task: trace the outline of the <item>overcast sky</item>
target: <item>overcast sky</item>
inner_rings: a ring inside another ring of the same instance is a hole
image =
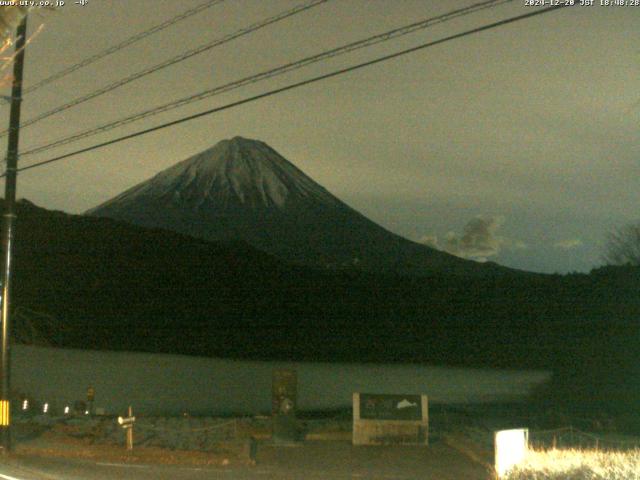
[[[334,194],[382,226],[413,240],[427,242],[462,256],[492,260],[512,267],[545,272],[587,271],[599,265],[606,233],[616,226],[637,220],[640,110],[640,7],[607,7],[597,5],[567,8],[422,50],[416,53],[20,174],[17,194],[45,208],[81,213],[166,168],[226,138],[239,135],[264,141]],[[475,3],[467,0],[333,0],[156,73],[22,130],[20,151],[355,40]],[[22,116],[24,121],[119,79],[304,2],[300,0],[228,0],[24,97]],[[30,33],[43,25],[26,50],[25,87],[205,1],[89,0],[85,7],[69,1],[55,12],[36,11],[30,18]],[[535,9],[515,1],[168,112],[46,153],[20,158],[21,166],[336,69]]]

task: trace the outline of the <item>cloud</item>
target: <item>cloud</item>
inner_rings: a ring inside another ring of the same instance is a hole
[[[579,239],[568,239],[560,241],[559,241],[554,244],[554,248],[566,250],[569,250],[577,248],[583,245],[583,242]]]
[[[477,216],[468,222],[464,227],[461,235],[451,231],[446,234],[441,243],[437,236],[429,235],[422,237],[420,242],[460,257],[473,259],[484,263],[490,257],[497,255],[504,246],[520,249],[528,248],[525,243],[518,241],[513,241],[497,235],[497,231],[504,222],[504,217],[498,216]]]

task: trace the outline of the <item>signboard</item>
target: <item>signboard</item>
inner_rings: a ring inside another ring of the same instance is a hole
[[[119,425],[120,425],[125,429],[132,428],[135,422],[136,418],[135,416],[124,417],[120,416],[119,416],[117,420]]]
[[[370,394],[360,393],[360,418],[374,420],[411,420],[418,421],[422,420],[422,403],[420,395],[390,395]]]
[[[403,444],[418,445],[428,445],[428,400],[426,395],[406,394],[385,394],[353,393],[353,445],[362,445]]]
[[[295,445],[298,441],[299,431],[295,415],[297,404],[297,375],[295,370],[289,369],[279,369],[273,371],[272,378],[272,438],[275,444],[280,445]]]
[[[294,415],[297,407],[297,378],[296,371],[291,369],[280,369],[273,371],[272,384],[272,415],[279,415],[284,414],[289,415]]]

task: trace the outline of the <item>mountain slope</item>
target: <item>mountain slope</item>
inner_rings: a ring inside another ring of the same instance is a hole
[[[217,143],[214,147],[180,162],[86,213],[90,215],[112,218],[143,226],[162,228],[209,240],[243,240],[257,248],[293,263],[332,268],[357,267],[369,271],[423,274],[438,272],[469,274],[504,271],[493,264],[484,265],[461,259],[405,239],[386,230],[343,203],[264,143],[239,137]]]
[[[243,357],[351,360],[406,361],[417,360],[472,364],[480,359],[495,366],[536,365],[546,367],[557,362],[550,344],[570,348],[571,343],[590,352],[602,345],[617,328],[632,327],[640,308],[637,292],[640,276],[638,269],[611,269],[589,275],[561,276],[506,275],[488,278],[435,275],[430,278],[369,274],[353,270],[336,272],[289,266],[242,243],[213,243],[163,230],[141,228],[113,220],[51,212],[20,201],[16,226],[14,295],[13,306],[59,319],[43,331],[60,346],[123,349]],[[596,346],[581,347],[577,344],[594,341]],[[534,348],[534,357],[522,352]]]

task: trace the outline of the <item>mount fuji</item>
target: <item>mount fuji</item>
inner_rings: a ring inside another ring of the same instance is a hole
[[[386,230],[342,202],[263,142],[239,137],[226,140],[167,169],[89,211],[87,215],[106,217],[146,227],[167,229],[207,240],[242,241],[291,263],[332,269],[355,268],[367,271],[421,274],[444,273],[469,274],[505,272],[510,270],[493,264],[483,264],[461,259],[403,238]]]

